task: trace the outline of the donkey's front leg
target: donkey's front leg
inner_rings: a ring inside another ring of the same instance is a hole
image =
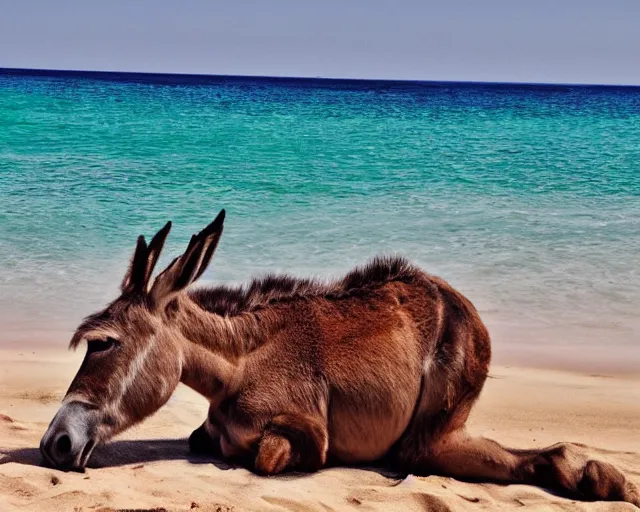
[[[257,472],[268,475],[274,475],[282,472],[286,469],[313,472],[323,467],[326,461],[328,446],[328,434],[326,424],[322,419],[299,413],[289,413],[276,416],[268,424],[264,431],[259,444],[258,452],[255,462],[255,468]]]

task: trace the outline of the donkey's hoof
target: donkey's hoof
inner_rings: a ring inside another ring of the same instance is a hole
[[[600,461],[591,460],[586,463],[583,477],[578,486],[579,490],[589,499],[596,500],[626,501],[640,507],[640,494],[637,488],[631,482],[627,481],[621,472],[611,465]]]
[[[219,444],[210,437],[203,425],[193,431],[189,438],[189,448],[192,453],[201,454],[216,454],[219,450]]]

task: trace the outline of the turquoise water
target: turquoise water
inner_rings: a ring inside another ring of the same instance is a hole
[[[152,235],[170,218],[175,224],[161,263],[178,254],[193,234],[225,207],[228,213],[225,234],[205,280],[216,282],[240,281],[272,269],[301,275],[338,274],[380,252],[401,252],[460,288],[479,308],[505,349],[542,328],[570,334],[553,341],[571,347],[587,339],[605,346],[637,348],[640,289],[640,89],[427,84],[343,83],[242,79],[178,84],[114,81],[77,77],[0,75],[0,341],[33,336],[63,341],[80,319],[113,298],[138,234]]]

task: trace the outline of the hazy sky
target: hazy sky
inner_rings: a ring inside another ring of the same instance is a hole
[[[172,0],[0,0],[0,67],[17,67],[259,75],[452,80],[557,82],[640,84],[640,0],[389,0]]]

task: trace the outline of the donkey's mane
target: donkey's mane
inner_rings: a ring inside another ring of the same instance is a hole
[[[365,265],[352,270],[339,280],[323,281],[318,279],[300,278],[284,274],[269,274],[251,280],[248,284],[234,287],[230,286],[222,286],[198,288],[190,292],[190,297],[206,310],[224,316],[233,316],[263,308],[272,303],[303,298],[321,297],[332,300],[367,292],[390,282],[397,281],[407,283],[413,282],[423,275],[423,271],[408,262],[404,257],[392,256],[378,256]]]

